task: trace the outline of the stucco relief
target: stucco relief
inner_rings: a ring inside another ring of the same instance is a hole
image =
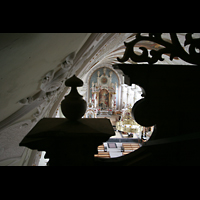
[[[33,96],[21,99],[19,102],[20,104],[27,105],[31,104],[33,101],[37,100],[48,99],[48,97],[54,95],[57,90],[63,85],[64,80],[66,77],[73,64],[73,60],[75,57],[75,52],[73,52],[67,56],[64,63],[61,64],[61,68],[58,71],[52,70],[45,74],[45,75],[41,81],[40,86],[41,91]]]
[[[14,124],[0,132],[0,166],[3,165],[5,164],[3,163],[7,163],[6,165],[14,164],[15,162],[19,164],[19,162],[21,162],[22,157],[26,155],[26,159],[22,162],[25,162],[28,158],[31,155],[27,152],[27,148],[23,147],[19,147],[19,145],[18,145],[23,138],[27,133],[27,130],[30,130],[35,124],[31,120],[27,120]],[[16,135],[16,130],[20,130],[17,133]]]

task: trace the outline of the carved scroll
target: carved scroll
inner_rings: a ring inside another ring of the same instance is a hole
[[[128,60],[130,58],[132,61],[137,62],[148,62],[149,64],[153,64],[157,62],[158,60],[163,61],[162,55],[165,54],[170,54],[170,60],[172,60],[176,57],[178,57],[185,61],[189,63],[194,64],[200,65],[200,55],[199,51],[200,47],[200,38],[192,38],[192,33],[188,33],[185,35],[185,39],[184,46],[190,45],[189,48],[189,54],[180,43],[176,33],[170,33],[171,41],[168,42],[161,37],[162,33],[149,33],[149,36],[145,36],[141,35],[141,33],[136,34],[136,38],[132,41],[128,43],[124,42],[126,49],[124,54],[122,58],[118,58],[116,59],[120,62],[124,62]],[[150,41],[162,45],[164,48],[158,50],[154,50],[154,49],[150,51],[150,57],[148,50],[144,47],[140,47],[138,48],[142,50],[142,55],[139,55],[134,52],[134,48],[139,41]]]

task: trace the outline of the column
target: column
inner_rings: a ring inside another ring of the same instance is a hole
[[[112,94],[113,108],[111,109],[116,110],[116,93],[114,93]]]
[[[111,92],[109,92],[109,103],[108,107],[111,108],[112,102]]]
[[[130,104],[132,105],[132,96],[133,98],[132,86],[127,86],[127,104],[131,105]]]
[[[121,110],[123,107],[123,103],[124,89],[124,84],[122,84],[121,87]]]
[[[128,85],[124,84],[122,86],[122,105],[123,107],[123,103],[124,101],[126,107],[127,103],[127,86]]]
[[[96,108],[96,101],[97,103],[96,95],[96,91],[94,94],[94,102],[93,106],[94,104],[94,108]]]
[[[132,88],[134,87],[130,86],[129,87],[129,92],[128,90],[129,98],[128,96],[129,100],[128,98],[128,104],[132,106],[133,106],[133,96],[134,92]]]
[[[96,92],[97,101],[96,102],[96,108],[99,108],[99,92]]]

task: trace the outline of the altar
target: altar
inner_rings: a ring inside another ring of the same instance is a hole
[[[94,75],[94,77],[91,82],[91,87],[90,89],[92,96],[91,98],[95,109],[96,107],[98,111],[98,114],[105,115],[112,114],[112,111],[116,110],[116,95],[118,88],[118,81],[116,78],[118,77],[114,77],[114,79],[113,80],[113,76],[116,76],[113,72],[113,71],[109,69],[104,67],[102,70],[98,70],[96,73],[96,77]],[[95,79],[95,77],[96,78],[96,82]]]
[[[135,102],[141,99],[142,92],[140,87],[134,84],[130,85],[125,84],[125,77],[122,71],[118,69],[113,69],[112,65],[104,64],[99,64],[85,76],[85,86],[81,93],[88,104],[86,113],[84,117],[87,118],[107,118],[112,119],[114,125],[117,118],[118,119],[121,113],[121,110],[130,105],[133,106]]]
[[[99,115],[108,115],[109,113],[109,111],[107,111],[103,110],[99,112]]]

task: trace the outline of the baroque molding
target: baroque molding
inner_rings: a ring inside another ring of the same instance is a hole
[[[40,86],[41,91],[35,95],[30,97],[21,99],[19,102],[20,104],[27,105],[31,104],[33,101],[38,100],[42,100],[42,99],[46,100],[50,97],[55,94],[56,91],[62,86],[63,86],[64,80],[68,74],[73,64],[73,60],[75,57],[75,52],[73,52],[67,56],[64,63],[61,64],[61,68],[58,71],[52,70],[45,74],[44,78],[42,79],[39,88]]]
[[[172,60],[176,57],[178,57],[185,61],[189,63],[194,64],[200,65],[200,53],[196,49],[200,50],[200,38],[193,38],[192,35],[194,33],[188,33],[185,35],[185,39],[184,46],[190,45],[189,46],[189,54],[180,43],[180,42],[176,33],[170,33],[170,36],[171,40],[167,41],[162,38],[162,33],[149,33],[149,36],[144,36],[140,34],[142,33],[138,33],[133,41],[129,42],[124,42],[126,49],[122,58],[118,58],[116,59],[120,62],[124,62],[128,60],[130,58],[132,61],[137,62],[148,62],[149,64],[153,64],[157,62],[158,60],[163,61],[162,55],[165,54],[170,54],[170,60]],[[139,47],[140,51],[141,49],[143,54],[139,55],[134,52],[134,48],[138,42],[142,42],[140,41],[150,41],[158,44],[163,46],[165,48],[161,48],[158,50],[151,50],[150,53],[151,57],[150,58],[148,50],[144,47]]]
[[[26,120],[19,122],[12,125],[6,128],[0,132],[0,166],[5,165],[13,165],[16,163],[21,163],[21,164],[27,161],[30,154],[27,152],[27,148],[21,147],[19,147],[19,143],[22,139],[27,133],[29,131],[34,127],[35,123],[30,120]],[[21,158],[23,157],[24,159]]]
[[[51,101],[53,97],[57,96],[59,93],[63,91],[65,78],[66,78],[71,75],[69,70],[71,70],[73,65],[73,61],[75,57],[75,52],[73,52],[67,56],[64,62],[60,65],[60,69],[58,71],[52,70],[46,73],[39,84],[40,91],[34,95],[26,98],[21,99],[18,103],[23,105],[24,106],[4,120],[0,122],[0,131],[7,127],[11,125],[17,120],[32,110],[36,108],[37,108],[37,112],[32,116],[34,117],[33,121],[38,121],[36,120],[40,118],[42,112],[42,108],[41,107],[47,106],[47,104]]]
[[[39,117],[40,110],[41,109],[36,107],[38,107],[46,101],[51,101],[52,97],[55,96],[57,97],[64,89],[64,80],[69,77],[76,73],[77,69],[79,69],[83,64],[87,58],[85,54],[92,46],[96,46],[101,39],[101,37],[102,37],[106,36],[103,34],[93,33],[87,40],[85,43],[77,53],[75,52],[70,53],[66,58],[64,62],[60,64],[60,69],[56,71],[52,70],[46,73],[41,80],[39,84],[40,91],[34,95],[32,96],[26,97],[18,101],[19,105],[20,104],[24,106],[22,107],[14,113],[5,119],[0,122],[0,131],[7,127],[8,127],[14,123],[26,114],[32,110],[36,108],[37,108],[37,112],[35,114],[33,117],[35,122]],[[95,48],[91,51],[93,52],[96,48]]]
[[[24,105],[20,109],[5,119],[0,122],[0,131],[16,122],[22,117],[45,102],[51,100],[52,96],[58,96],[59,91],[63,91],[64,85],[64,79],[69,77],[74,74],[78,75],[84,67],[87,71],[87,66],[91,64],[88,59],[92,59],[90,57],[101,53],[100,57],[103,56],[103,49],[105,49],[105,43],[109,43],[113,41],[113,39],[119,36],[121,34],[116,34],[92,33],[82,47],[78,51],[77,53],[73,52],[66,57],[65,61],[60,66],[59,70],[52,70],[46,73],[41,80],[39,84],[40,91],[36,93],[36,94],[32,96],[26,97],[18,101],[19,104]],[[39,110],[33,117],[37,120]],[[122,38],[118,39],[121,40]]]
[[[94,45],[98,44],[99,43],[94,41],[99,40],[100,40],[102,36],[98,34],[93,33],[87,40],[83,46],[79,49],[77,53],[73,52],[66,57],[65,62],[61,63],[60,68],[58,71],[52,70],[46,73],[39,84],[39,88],[41,89],[39,92],[32,96],[26,97],[18,101],[19,105],[20,104],[24,106],[22,107],[14,113],[5,119],[0,122],[0,131],[16,122],[18,120],[26,114],[32,110],[36,108],[46,101],[49,101],[53,95],[57,95],[64,90],[64,79],[69,77],[74,74],[75,74],[76,70],[81,67],[84,62],[85,62],[86,57],[87,56],[83,54]],[[38,114],[38,110],[34,117],[35,120],[37,120]],[[84,56],[84,59],[79,59]]]

